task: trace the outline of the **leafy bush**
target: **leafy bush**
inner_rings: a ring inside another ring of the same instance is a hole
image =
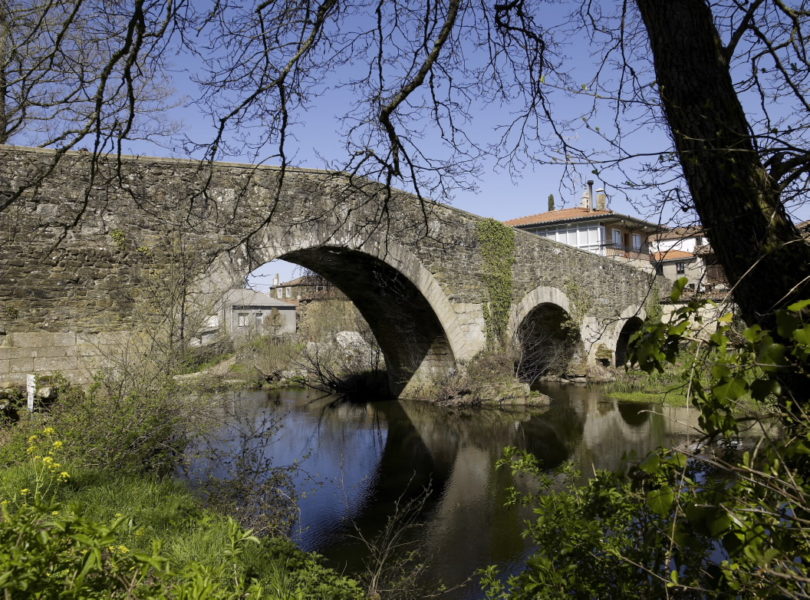
[[[27,439],[26,461],[0,474],[0,588],[7,598],[185,598],[238,599],[247,598],[295,599],[316,598],[349,600],[362,597],[358,583],[323,566],[317,556],[304,553],[285,540],[260,540],[232,520],[206,510],[180,485],[139,475],[124,475],[109,481],[110,473],[88,472],[68,473],[60,462],[65,446],[50,426]]]
[[[564,475],[560,489],[527,456],[507,455],[513,469],[533,474],[545,483],[543,493],[523,497],[535,510],[536,518],[526,531],[538,545],[523,571],[502,584],[493,568],[486,571],[483,580],[490,598],[610,597],[751,598],[810,598],[810,481],[807,477],[810,452],[810,422],[804,401],[810,385],[810,344],[809,301],[801,301],[775,312],[773,331],[756,324],[735,333],[731,314],[720,317],[715,334],[691,348],[692,359],[686,363],[684,396],[700,411],[700,424],[707,438],[696,451],[658,451],[625,476],[600,473],[582,487],[569,475]],[[678,362],[690,321],[702,305],[694,300],[676,311],[670,323],[648,321],[631,341],[631,358],[645,370],[663,372],[666,365]],[[736,451],[741,427],[758,427],[759,442],[752,449]],[[673,298],[677,298],[685,280],[675,287]]]
[[[49,421],[64,441],[68,457],[76,466],[129,472],[150,471],[165,474],[173,469],[186,444],[195,411],[192,397],[178,393],[169,379],[156,383],[148,390],[123,389],[98,379],[88,390],[72,387],[63,390],[57,403],[51,408]]]

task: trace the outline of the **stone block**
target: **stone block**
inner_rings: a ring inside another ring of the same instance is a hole
[[[33,367],[37,372],[48,371],[59,371],[76,370],[78,367],[76,357],[59,357],[57,358],[38,358],[33,360]]]
[[[76,345],[72,346],[53,346],[36,349],[35,358],[56,358],[74,356],[76,355]]]
[[[0,360],[5,359],[34,358],[37,356],[40,349],[35,348],[0,347]]]
[[[54,346],[74,346],[76,343],[76,334],[73,332],[16,332],[12,334],[11,345],[20,348],[36,348]]]
[[[16,359],[9,359],[9,373],[32,373],[34,368],[34,358],[20,358]]]

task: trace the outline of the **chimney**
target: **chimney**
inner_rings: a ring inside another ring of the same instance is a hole
[[[550,212],[555,210],[555,199],[553,194],[549,194],[548,199],[548,211]]]
[[[594,210],[593,203],[594,198],[593,189],[593,184],[594,184],[593,180],[587,180],[588,192],[588,210]]]
[[[277,272],[274,276],[272,285],[275,287],[279,285],[280,283],[280,277],[278,273]]]
[[[602,211],[607,210],[607,203],[608,199],[605,193],[604,189],[601,188],[596,190],[596,209]]]
[[[591,210],[591,197],[588,189],[585,189],[581,198],[580,204],[580,208],[587,210]]]

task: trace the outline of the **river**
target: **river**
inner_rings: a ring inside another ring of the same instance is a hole
[[[446,408],[423,402],[373,401],[349,404],[310,390],[288,389],[265,392],[242,392],[229,396],[223,404],[222,425],[216,436],[218,444],[238,456],[255,432],[271,428],[274,434],[262,438],[261,454],[276,467],[296,465],[292,473],[300,510],[292,536],[303,549],[321,552],[333,568],[357,573],[368,558],[366,547],[357,537],[375,538],[397,507],[422,498],[416,526],[409,534],[427,566],[421,576],[430,589],[442,584],[458,588],[444,597],[462,600],[479,598],[481,593],[474,579],[462,584],[478,569],[495,563],[508,573],[522,563],[529,550],[520,534],[528,514],[517,508],[504,506],[509,488],[530,485],[495,467],[505,446],[515,446],[533,452],[549,470],[569,460],[585,475],[596,469],[620,470],[626,460],[641,457],[660,446],[669,447],[694,439],[697,416],[695,409],[619,402],[607,398],[599,387],[548,385],[540,390],[552,397],[551,405],[541,408]],[[206,468],[198,463],[194,470],[200,474]]]

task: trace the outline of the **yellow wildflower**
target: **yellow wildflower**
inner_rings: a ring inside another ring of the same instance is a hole
[[[119,545],[117,548],[120,553],[128,553],[129,551],[128,547],[127,547],[124,545]]]
[[[63,471],[58,475],[58,479],[63,482],[68,480],[70,476],[68,472],[64,471]]]
[[[44,456],[46,457],[42,458],[42,462],[47,465],[53,464],[54,460],[52,456]]]
[[[22,495],[26,495],[31,492],[29,488],[24,488],[20,490],[20,494]]]
[[[36,435],[31,435],[28,439],[28,443],[31,444],[32,444],[38,440],[38,436]]]
[[[53,447],[57,449],[61,448],[63,446],[63,442],[59,440],[57,440],[53,442]]]
[[[55,430],[52,428],[54,427],[47,427],[43,429],[43,433],[46,435],[51,435],[55,433]]]

